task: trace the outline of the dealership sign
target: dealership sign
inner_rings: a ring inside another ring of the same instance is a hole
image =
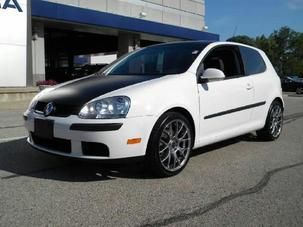
[[[6,0],[1,8],[1,4],[0,5],[0,10],[2,7],[2,9],[6,10],[4,9],[10,8],[18,10],[19,12],[23,12],[21,6],[20,8],[20,3],[19,5],[18,0]]]
[[[1,27],[0,36],[0,70],[1,68],[0,77],[0,87],[7,87],[26,86],[26,78],[27,46],[27,5],[30,0],[0,0],[0,29]]]

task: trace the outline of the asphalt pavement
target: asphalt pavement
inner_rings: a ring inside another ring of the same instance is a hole
[[[195,150],[188,165],[182,173],[172,178],[157,179],[148,174],[141,163],[114,165],[106,165],[94,162],[80,162],[44,154],[29,147],[25,140],[26,132],[22,126],[22,113],[27,106],[26,102],[0,106],[0,226],[148,226],[299,226],[303,226],[303,97],[285,97],[286,107],[283,133],[276,142],[263,142],[256,139],[253,134],[243,136]]]

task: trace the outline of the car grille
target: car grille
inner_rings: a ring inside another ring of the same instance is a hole
[[[55,110],[48,116],[66,117],[70,116],[71,115],[78,115],[79,111],[80,111],[78,106],[63,105],[55,103],[54,102]],[[42,102],[38,102],[35,108],[35,111],[39,113],[43,113],[45,106],[49,103]]]
[[[35,135],[35,133],[31,133],[31,137],[34,143],[35,144],[37,145],[51,150],[60,152],[65,153],[71,153],[71,142],[72,141],[63,139],[55,138],[49,139],[38,137],[40,136]]]

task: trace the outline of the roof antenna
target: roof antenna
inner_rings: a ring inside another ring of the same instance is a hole
[[[236,34],[238,29],[238,26],[236,24],[232,37],[235,37]]]

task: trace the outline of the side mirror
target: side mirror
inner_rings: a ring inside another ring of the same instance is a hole
[[[203,75],[200,76],[200,79],[203,81],[217,80],[221,80],[225,78],[225,76],[224,72],[218,69],[214,68],[209,68],[204,71]]]

